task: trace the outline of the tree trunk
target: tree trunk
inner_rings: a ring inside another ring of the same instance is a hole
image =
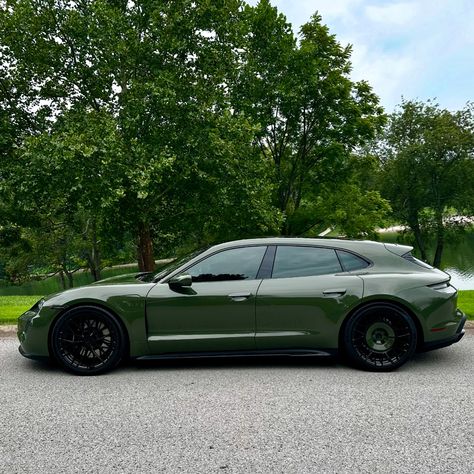
[[[66,283],[65,276],[63,271],[59,271],[59,275],[61,283],[61,286],[64,291],[66,288]]]
[[[426,262],[427,258],[426,249],[421,230],[418,223],[415,223],[411,225],[414,234],[416,245],[418,249],[420,252],[421,259]]]
[[[97,231],[96,222],[94,219],[92,227],[92,253],[93,269],[92,274],[95,281],[99,281],[101,277],[100,273],[100,256],[99,243],[97,239]]]
[[[67,277],[67,281],[68,285],[67,288],[73,288],[73,274],[68,269],[65,262],[63,260],[62,265],[62,270],[60,273],[63,286],[63,288],[66,288],[66,283],[65,276]]]
[[[67,271],[65,272],[68,280],[69,288],[73,288],[74,284],[73,280],[73,276],[72,272]]]
[[[139,225],[138,234],[138,244],[137,249],[139,269],[141,271],[153,272],[155,268],[155,264],[153,250],[153,244],[152,239],[151,230],[148,224],[143,223]]]
[[[438,213],[436,218],[437,222],[437,241],[435,254],[433,262],[433,267],[439,268],[441,264],[442,252],[443,254],[445,239],[445,231],[443,223],[442,214]]]
[[[96,223],[95,220],[92,223],[92,242],[91,250],[86,253],[86,256],[88,263],[89,268],[94,281],[99,281],[101,278],[100,260],[100,256],[99,243],[97,239]]]
[[[99,281],[101,278],[100,261],[98,257],[94,248],[92,248],[91,251],[86,253],[86,257],[88,262],[88,266],[91,272],[91,275],[94,281]]]

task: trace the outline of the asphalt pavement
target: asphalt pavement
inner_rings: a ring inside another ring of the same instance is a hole
[[[344,366],[332,359],[292,358],[165,361],[129,364],[107,375],[94,377],[74,377],[46,364],[27,360],[19,355],[15,338],[0,338],[0,473],[66,473],[73,472],[106,473],[110,472],[269,473],[474,473],[474,331],[470,330],[460,344],[418,356],[395,373],[378,374],[359,371]]]

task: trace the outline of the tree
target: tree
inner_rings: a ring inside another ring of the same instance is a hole
[[[9,181],[8,192],[15,194],[19,189],[34,188],[37,194],[17,196],[25,209],[41,203],[52,212],[68,209],[62,216],[73,216],[77,211],[88,216],[86,220],[109,226],[110,232],[136,235],[138,261],[141,270],[154,270],[153,240],[155,236],[174,232],[180,223],[205,221],[208,229],[200,233],[216,235],[231,224],[244,229],[246,221],[257,223],[263,232],[279,219],[268,198],[268,183],[264,180],[265,166],[254,162],[254,154],[250,152],[254,131],[254,125],[230,106],[227,85],[238,56],[234,48],[239,38],[241,2],[237,0],[217,2],[182,0],[171,2],[115,2],[104,0],[69,2],[61,0],[16,0],[2,6],[0,12],[0,30],[2,49],[12,77],[11,90],[19,90],[19,100],[32,115],[43,119],[44,128],[23,144],[20,156],[6,171],[12,178],[19,168],[32,170]],[[46,169],[35,172],[43,164]]]
[[[378,100],[367,83],[350,81],[350,47],[342,47],[316,14],[296,38],[285,18],[265,0],[253,8],[238,0],[191,0],[130,2],[105,0],[10,0],[0,5],[0,43],[4,76],[0,108],[7,144],[0,168],[0,191],[5,221],[33,232],[60,229],[80,236],[81,245],[74,245],[76,259],[85,259],[95,278],[100,278],[101,255],[134,238],[140,270],[153,271],[156,251],[179,243],[199,245],[230,238],[281,232],[294,235],[313,232],[320,225],[339,225],[349,235],[368,235],[387,209],[379,194],[361,192],[360,181],[350,170],[350,157],[377,131],[384,119]],[[352,197],[353,213],[342,213],[348,192]]]
[[[276,183],[275,204],[285,216],[282,234],[299,235],[304,229],[311,228],[317,223],[319,217],[306,213],[300,213],[300,208],[324,194],[325,182],[336,181],[339,170],[357,148],[373,138],[384,122],[383,109],[379,106],[377,97],[365,81],[351,82],[350,46],[343,47],[322,23],[321,17],[317,14],[302,27],[297,39],[285,18],[266,0],[261,0],[257,6],[246,10],[247,27],[240,69],[233,94],[234,106],[252,118],[261,126],[256,138],[256,143],[264,159],[272,163]]]
[[[439,267],[447,237],[455,233],[467,223],[465,217],[474,214],[474,200],[472,183],[474,178],[474,110],[471,103],[459,111],[453,112],[443,109],[433,102],[403,101],[399,109],[390,118],[380,150],[383,166],[382,172],[381,191],[391,201],[395,217],[403,223],[409,226],[413,234],[416,246],[424,260],[428,259],[427,243],[432,236],[435,241],[434,266]]]

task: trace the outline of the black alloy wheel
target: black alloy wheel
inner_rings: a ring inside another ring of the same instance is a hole
[[[389,303],[374,303],[366,306],[356,311],[352,316],[345,327],[343,335],[344,349],[351,362],[363,369],[375,371],[388,371],[396,369],[409,360],[416,350],[417,340],[417,330],[414,322],[408,313],[403,309]]]
[[[51,348],[54,358],[66,369],[76,374],[93,375],[103,373],[114,368],[122,359],[125,347],[125,338],[124,333],[120,325],[110,313],[100,308],[92,306],[81,306],[69,310],[62,315],[55,324],[51,334]]]

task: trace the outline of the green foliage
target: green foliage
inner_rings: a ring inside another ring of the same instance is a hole
[[[284,214],[285,220],[282,232],[288,234],[301,234],[304,229],[313,228],[320,218],[300,209],[314,206],[317,200],[324,197],[328,182],[333,182],[338,179],[339,171],[354,150],[372,138],[385,121],[376,96],[366,82],[352,82],[350,76],[351,66],[350,62],[351,46],[343,47],[322,23],[320,15],[314,15],[310,22],[302,26],[299,38],[295,37],[285,18],[267,1],[262,1],[253,9],[246,9],[248,29],[245,39],[243,62],[234,93],[234,103],[236,108],[254,119],[261,126],[257,136],[257,144],[264,159],[273,165],[276,188],[274,203]],[[377,207],[371,210],[377,214]]]
[[[270,200],[272,184],[267,181],[265,167],[253,154],[254,125],[231,108],[227,91],[237,63],[236,47],[241,29],[239,0],[219,3],[182,1],[169,3],[143,2],[139,4],[96,1],[77,4],[21,0],[13,2],[1,10],[1,36],[12,90],[21,83],[21,100],[33,115],[43,119],[43,127],[24,141],[5,172],[3,194],[18,212],[11,219],[42,231],[48,233],[47,221],[56,228],[66,226],[84,238],[89,267],[97,273],[104,248],[113,248],[110,239],[136,239],[140,265],[146,270],[153,266],[152,238],[169,236],[173,242],[187,236],[207,240],[230,234],[267,232],[277,227],[279,217]],[[63,255],[60,265],[66,270],[68,257]]]
[[[180,248],[191,248],[233,238],[273,234],[313,235],[319,228],[335,225],[351,236],[371,235],[375,227],[383,222],[389,206],[376,191],[363,192],[365,180],[353,155],[373,138],[384,122],[383,111],[368,83],[351,81],[351,46],[341,46],[316,13],[296,37],[286,19],[266,0],[252,7],[239,0],[216,1],[133,2],[41,0],[13,0],[0,5],[0,46],[2,55],[0,85],[0,232],[16,229],[16,242],[4,240],[1,258],[8,277],[18,282],[41,267],[60,274],[64,287],[75,284],[74,271],[87,265],[94,279],[99,279],[104,265],[137,258],[141,270],[153,270],[155,254],[169,254]]]
[[[376,227],[384,227],[387,222],[385,218],[389,213],[391,209],[389,202],[381,197],[379,191],[364,191],[359,186],[350,183],[340,187],[336,193],[329,192],[324,202],[325,207],[328,209],[327,218],[333,227],[339,228],[345,236],[352,238],[361,238],[361,237],[377,239]]]
[[[472,184],[474,177],[474,125],[473,106],[468,104],[462,111],[452,112],[441,109],[436,104],[406,101],[401,104],[401,109],[392,115],[385,134],[380,153],[383,164],[381,180],[381,189],[385,197],[390,199],[396,218],[409,226],[414,235],[415,243],[423,258],[427,258],[426,250],[427,240],[436,239],[436,249],[433,261],[435,266],[439,266],[445,242],[469,222],[461,216],[469,216],[474,214],[474,197]]]

